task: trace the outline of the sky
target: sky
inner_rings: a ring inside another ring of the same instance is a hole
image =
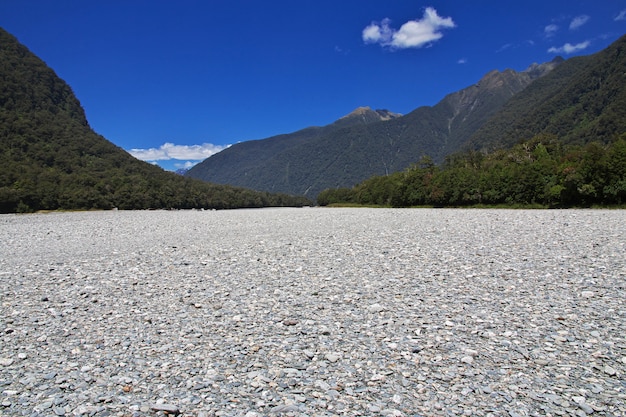
[[[432,106],[450,93],[474,84],[485,74],[494,69],[525,70],[530,64],[551,61],[557,54],[565,58],[598,52],[626,33],[626,0],[528,0],[521,2],[478,0],[388,0],[247,0],[211,1],[205,0],[0,0],[0,26],[18,38],[70,85],[83,106],[92,129],[136,157],[170,170],[189,167],[232,144],[293,132],[309,126],[324,126],[362,106],[405,114],[423,105]]]

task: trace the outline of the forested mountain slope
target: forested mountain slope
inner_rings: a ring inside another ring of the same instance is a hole
[[[191,168],[185,175],[195,178],[225,184],[236,184],[260,190],[280,190],[285,192],[289,189],[300,190],[296,180],[292,176],[307,163],[298,159],[301,155],[301,147],[306,147],[308,143],[314,143],[322,137],[331,137],[344,130],[357,129],[369,124],[398,118],[402,116],[385,110],[373,110],[368,107],[361,107],[331,124],[321,127],[313,126],[292,133],[274,136],[266,139],[249,141],[238,143],[214,155],[210,158]],[[305,194],[294,190],[293,194]],[[305,159],[311,155],[304,155]]]
[[[314,197],[324,188],[351,186],[374,175],[382,175],[401,170],[411,165],[423,155],[430,155],[436,162],[441,162],[445,156],[458,150],[480,126],[513,96],[538,78],[549,72],[561,62],[560,58],[552,62],[540,65],[535,64],[521,72],[510,70],[489,72],[476,84],[447,96],[438,105],[421,107],[402,117],[385,112],[362,108],[328,126],[309,128],[294,133],[256,141],[243,142],[214,155],[191,169],[186,175],[191,177],[219,183],[250,187],[258,190],[277,191]]]
[[[570,59],[549,74],[537,80],[506,103],[501,110],[472,136],[468,144],[468,148],[480,150],[489,150],[512,146],[519,141],[529,140],[540,134],[556,135],[563,143],[574,144],[583,144],[593,140],[607,143],[626,131],[626,34],[605,49],[593,55],[577,57]]]
[[[467,150],[491,151],[511,147],[517,143],[530,140],[539,135],[553,137],[564,144],[609,143],[626,131],[626,57],[624,36],[602,51],[593,55],[573,58],[565,61],[557,57],[553,62],[531,66],[525,71],[492,71],[476,84],[447,96],[435,106],[419,108],[404,116],[387,121],[347,127],[300,143],[282,152],[275,152],[261,165],[253,170],[240,170],[236,155],[232,155],[229,166],[214,164],[217,155],[206,160],[199,166],[213,166],[216,177],[204,177],[221,183],[228,174],[228,182],[253,188],[278,190],[315,197],[321,189],[348,187],[373,176],[402,171],[427,155],[436,163],[442,163],[446,157]],[[262,154],[264,141],[259,141],[257,145]]]
[[[463,147],[463,151],[448,155],[441,166],[436,166],[428,159],[416,163],[410,169],[387,176],[374,176],[351,188],[328,188],[317,197],[319,204],[347,203],[403,206],[426,205],[444,206],[499,205],[535,205],[549,207],[623,206],[626,202],[626,35],[599,53],[566,61],[513,97],[488,121],[479,129]]]
[[[265,193],[227,186],[210,184],[182,177],[136,159],[92,130],[87,122],[83,109],[69,86],[44,63],[11,35],[0,28],[0,179],[0,212],[7,212],[64,209],[109,209],[115,207],[126,209],[165,208],[190,208],[195,207],[216,208],[255,207],[271,205],[300,205],[306,203],[305,199]]]

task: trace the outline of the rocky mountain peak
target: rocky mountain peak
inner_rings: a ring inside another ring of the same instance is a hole
[[[344,118],[356,116],[360,116],[372,111],[370,107],[368,106],[360,106],[362,107],[358,107],[354,110],[345,116],[341,117]]]
[[[504,77],[507,75],[512,75],[507,71],[512,71],[508,69],[502,72],[498,70],[493,70],[488,73],[479,81],[477,85],[479,89],[492,89],[500,87],[504,84]]]
[[[528,74],[533,80],[547,74],[547,73],[551,71],[563,62],[564,62],[564,58],[560,56],[556,56],[552,61],[540,64],[535,63],[531,64],[528,68],[521,72]]]
[[[339,120],[343,120],[355,118],[359,118],[368,123],[375,121],[381,121],[390,120],[402,116],[401,114],[392,112],[388,110],[384,109],[379,109],[373,110],[368,106],[363,106],[357,108],[350,113],[340,118]]]

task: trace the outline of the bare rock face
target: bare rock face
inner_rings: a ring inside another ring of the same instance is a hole
[[[464,122],[471,113],[480,108],[490,104],[486,103],[496,97],[500,97],[499,101],[503,102],[524,89],[534,80],[547,74],[563,62],[563,58],[558,57],[551,61],[540,64],[534,63],[525,70],[520,72],[510,69],[505,69],[504,71],[494,70],[487,73],[478,83],[447,96],[443,101],[448,103],[452,110],[453,116],[449,121],[449,128],[452,129],[452,122],[460,115]]]
[[[545,75],[551,71],[563,62],[564,62],[564,58],[557,56],[552,61],[540,64],[534,63],[529,66],[524,72],[528,74],[532,79],[536,79]]]
[[[363,106],[357,108],[353,111],[347,115],[339,119],[339,121],[345,121],[351,119],[360,118],[363,122],[368,123],[379,121],[385,121],[397,118],[402,116],[402,114],[392,112],[388,110],[384,109],[379,109],[373,110],[368,106]]]

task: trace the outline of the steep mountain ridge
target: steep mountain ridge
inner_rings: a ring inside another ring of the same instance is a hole
[[[545,76],[538,79],[504,105],[494,117],[478,129],[468,142],[467,147],[480,150],[489,150],[511,146],[521,140],[528,140],[537,135],[544,134],[557,136],[564,143],[585,143],[591,140],[609,141],[626,130],[626,53],[626,34],[604,50],[592,55],[572,58]]]
[[[422,156],[427,154],[440,163],[446,155],[457,151],[478,128],[514,95],[559,64],[557,59],[551,63],[536,64],[521,72],[510,70],[488,72],[478,83],[448,95],[433,107],[423,106],[403,116],[386,110],[373,110],[368,107],[361,107],[325,127],[309,128],[293,133],[260,140],[240,143],[212,156],[189,170],[187,176],[219,183],[244,186],[254,189],[305,195],[313,198],[324,188],[351,186],[373,175],[382,175],[401,170],[416,162]]]
[[[454,93],[450,94],[435,106],[449,107],[444,112],[452,113],[452,117],[448,118],[448,129],[449,133],[448,144],[443,150],[444,156],[458,151],[474,132],[484,124],[500,108],[515,95],[523,90],[535,80],[548,74],[565,60],[561,57],[557,57],[551,61],[541,64],[532,64],[526,70],[519,72],[509,69],[502,71],[494,70],[489,72],[476,84]],[[441,157],[437,156],[436,160],[440,161]]]

